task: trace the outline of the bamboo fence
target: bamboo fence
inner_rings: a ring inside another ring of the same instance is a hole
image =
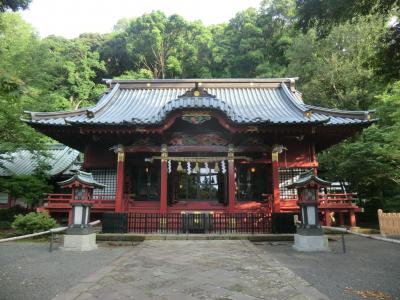
[[[400,235],[400,213],[384,213],[380,208],[378,211],[378,215],[380,231],[381,235]]]

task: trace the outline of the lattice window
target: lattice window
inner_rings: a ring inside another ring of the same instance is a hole
[[[94,194],[110,194],[115,195],[116,191],[116,170],[110,169],[95,169],[91,171],[94,179],[100,183],[107,185],[104,189],[94,189]]]
[[[297,190],[295,189],[287,189],[286,187],[299,179],[300,174],[312,170],[311,168],[280,168],[279,171],[279,180],[280,198],[284,200],[295,199],[297,198]]]

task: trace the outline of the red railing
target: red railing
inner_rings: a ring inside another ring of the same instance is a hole
[[[97,209],[114,209],[115,205],[115,194],[97,194],[93,195],[92,204],[92,208]],[[70,204],[72,200],[72,194],[48,194],[48,199],[47,208],[66,208],[66,209],[70,208]]]
[[[321,208],[322,207],[332,207],[341,206],[339,207],[348,206],[352,206],[355,194],[349,193],[332,193],[328,194],[319,194],[319,199]]]
[[[354,206],[353,202],[355,198],[355,194],[349,193],[337,193],[323,194],[319,194],[320,208],[345,208]],[[97,209],[108,209],[113,210],[115,206],[115,194],[97,194],[93,195],[92,208]],[[49,194],[47,208],[62,208],[69,209],[72,198],[72,194]],[[134,195],[128,194],[124,195],[125,210],[128,211],[133,207],[140,206],[141,202],[134,202]],[[297,196],[292,199],[281,200],[281,206],[284,210],[297,209]],[[265,195],[267,205],[270,205],[272,201],[271,195]],[[143,206],[156,206],[154,201],[150,203],[144,201]],[[245,211],[247,207],[243,207]]]

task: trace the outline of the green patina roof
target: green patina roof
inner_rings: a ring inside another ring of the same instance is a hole
[[[107,186],[98,182],[93,178],[92,174],[87,172],[81,171],[77,171],[77,173],[75,174],[70,178],[64,181],[58,182],[59,185],[62,186],[68,185],[76,181],[80,182],[82,184],[86,185],[91,186],[94,188],[101,189],[106,187]]]
[[[0,176],[25,175],[32,175],[41,162],[49,166],[51,168],[45,171],[48,176],[55,176],[61,174],[70,174],[75,170],[80,169],[79,156],[80,152],[62,144],[52,144],[47,146],[46,154],[36,154],[26,150],[20,150],[8,154],[0,155]]]
[[[332,184],[331,183],[322,179],[315,175],[311,172],[304,172],[306,173],[302,173],[297,181],[287,186],[287,188],[292,189],[306,186],[307,185],[311,182],[315,182],[321,186],[329,186]]]

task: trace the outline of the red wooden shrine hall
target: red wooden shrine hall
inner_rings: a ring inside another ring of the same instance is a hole
[[[262,212],[298,212],[297,191],[286,188],[305,171],[317,173],[318,164],[317,153],[355,134],[373,122],[368,111],[345,111],[318,107],[305,104],[295,86],[295,80],[291,78],[272,79],[201,79],[179,80],[107,80],[108,90],[94,106],[73,111],[53,112],[28,112],[26,122],[37,130],[59,141],[84,153],[84,170],[92,173],[95,180],[105,185],[105,190],[94,190],[92,212],[178,213],[192,211],[200,211],[217,213]],[[331,220],[330,216],[335,213],[338,224],[355,224],[354,213],[360,209],[353,203],[352,194],[320,191],[320,214],[328,224]],[[62,194],[50,194],[45,208],[51,213],[66,212],[70,207],[71,195],[67,191]]]

